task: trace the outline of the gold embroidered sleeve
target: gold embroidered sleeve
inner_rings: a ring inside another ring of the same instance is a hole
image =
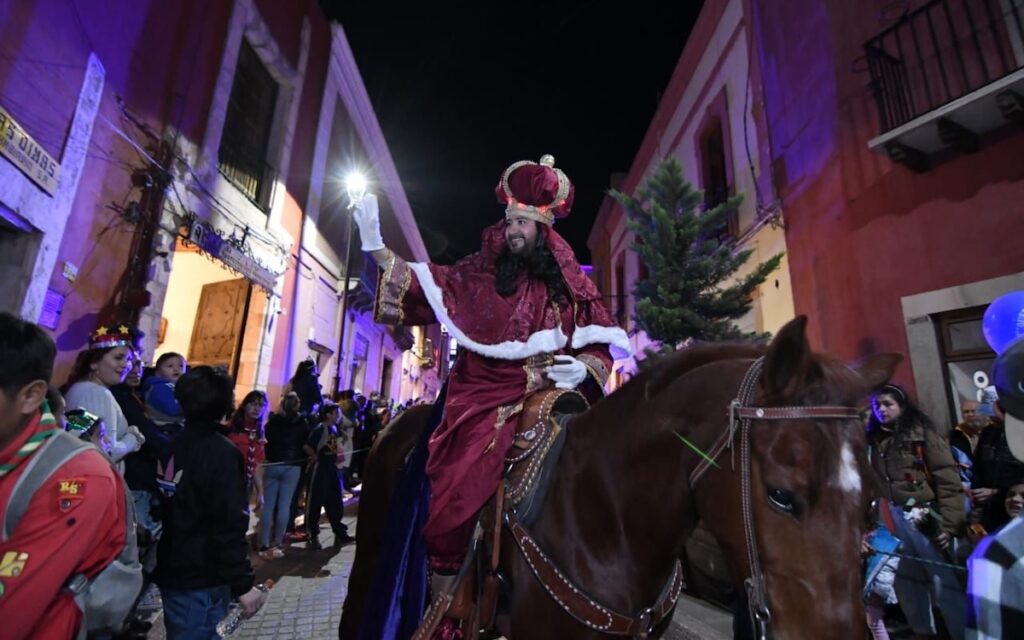
[[[379,276],[374,309],[374,320],[379,323],[397,325],[403,324],[404,319],[404,302],[413,278],[411,270],[406,262],[393,253],[383,268]]]
[[[604,387],[609,374],[608,369],[604,362],[599,357],[589,354],[580,354],[576,358],[585,365],[590,375],[597,383],[600,387]]]

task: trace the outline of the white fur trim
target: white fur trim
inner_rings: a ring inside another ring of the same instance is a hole
[[[597,325],[588,325],[575,328],[572,340],[572,348],[577,349],[592,344],[607,344],[624,353],[619,355],[615,353],[611,354],[616,359],[628,358],[632,353],[632,348],[627,334],[622,328],[613,326],[609,327]]]
[[[453,323],[444,305],[442,292],[434,280],[427,263],[407,263],[418,279],[427,301],[438,320],[446,326],[450,334],[454,336],[458,343],[473,352],[486,357],[507,360],[517,360],[543,353],[551,353],[559,350],[565,346],[568,340],[559,327],[543,330],[531,334],[526,342],[508,341],[496,344],[483,344],[475,341],[468,337]]]

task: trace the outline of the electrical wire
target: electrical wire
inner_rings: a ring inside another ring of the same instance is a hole
[[[242,220],[226,205],[204,185],[188,161],[176,153],[173,157],[184,165],[195,182],[200,188],[210,198],[212,203],[228,220],[236,225],[236,229],[232,231],[232,236],[238,227],[248,230],[247,236],[259,241],[273,250],[279,255],[285,253],[280,244],[271,238],[266,237],[257,229],[253,228]],[[129,134],[101,114],[98,114],[106,125],[123,138],[147,161],[170,176],[176,198],[184,211],[189,211],[177,190],[176,180],[172,172],[165,168],[148,154]],[[121,102],[120,109],[123,117],[149,136],[149,132],[143,130],[133,118],[124,113],[126,108]]]

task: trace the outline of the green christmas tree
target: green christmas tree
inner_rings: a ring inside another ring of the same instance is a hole
[[[738,209],[743,197],[736,196],[709,210],[701,211],[702,197],[684,178],[681,165],[674,157],[660,162],[648,180],[631,195],[613,190],[609,193],[623,206],[629,227],[635,234],[634,248],[647,269],[647,277],[637,281],[633,291],[635,298],[635,321],[651,338],[670,350],[690,339],[700,341],[717,341],[766,337],[760,334],[742,333],[733,322],[750,310],[752,294],[780,264],[783,254],[778,254],[754,268],[747,276],[725,283],[751,257],[752,249],[738,250],[734,239],[723,234],[727,217]]]

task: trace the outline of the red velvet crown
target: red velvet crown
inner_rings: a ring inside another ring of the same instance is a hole
[[[567,217],[571,209],[574,196],[574,187],[565,174],[559,169],[554,168],[554,158],[550,155],[544,155],[539,163],[523,160],[512,164],[505,171],[495,190],[498,201],[506,206],[506,217],[518,216],[533,219],[551,226],[555,219]]]

